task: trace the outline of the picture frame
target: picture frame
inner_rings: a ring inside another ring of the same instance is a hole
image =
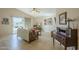
[[[9,24],[9,19],[7,18],[3,18],[2,23],[3,24]]]
[[[67,17],[67,12],[62,12],[64,13],[59,14],[59,24],[64,25],[68,24],[67,23],[66,21]]]
[[[44,25],[52,25],[53,23],[51,22],[53,22],[52,18],[48,18],[44,20]]]
[[[44,25],[47,25],[47,20],[45,18],[44,23]]]
[[[52,25],[53,24],[52,21],[53,23],[52,18],[48,18],[48,25]]]
[[[56,17],[54,17],[54,20],[56,24]]]

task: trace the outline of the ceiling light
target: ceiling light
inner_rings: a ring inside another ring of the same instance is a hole
[[[41,12],[39,11],[41,10],[37,8],[33,8],[32,11],[32,12],[37,13]]]

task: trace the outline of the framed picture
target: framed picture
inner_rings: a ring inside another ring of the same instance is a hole
[[[56,24],[56,17],[54,17],[54,20]]]
[[[44,23],[44,25],[47,25],[47,20],[45,18]]]
[[[53,23],[52,18],[48,18],[48,25],[52,25],[53,24],[52,21]]]
[[[64,25],[68,23],[66,21],[67,17],[67,12],[66,12],[59,14],[59,24]]]
[[[2,23],[3,24],[9,24],[9,19],[7,18],[3,18]]]
[[[44,20],[44,25],[52,25],[53,23],[53,22],[52,18],[48,18]]]

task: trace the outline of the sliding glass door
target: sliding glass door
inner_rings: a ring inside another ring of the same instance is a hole
[[[13,33],[17,33],[17,29],[20,28],[25,28],[25,19],[22,17],[14,16],[13,18],[12,16],[13,22]]]

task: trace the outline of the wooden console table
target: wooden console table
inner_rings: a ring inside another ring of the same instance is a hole
[[[59,43],[60,41],[60,45],[61,43],[65,48],[66,51],[67,47],[75,47],[76,51],[78,48],[77,49],[78,44],[77,41],[78,43],[77,38],[78,40],[77,36],[78,34],[77,33],[77,29],[68,29],[64,30],[60,28],[57,28],[57,32],[55,33],[51,32],[51,34],[53,38],[53,46],[54,44],[55,38]]]

